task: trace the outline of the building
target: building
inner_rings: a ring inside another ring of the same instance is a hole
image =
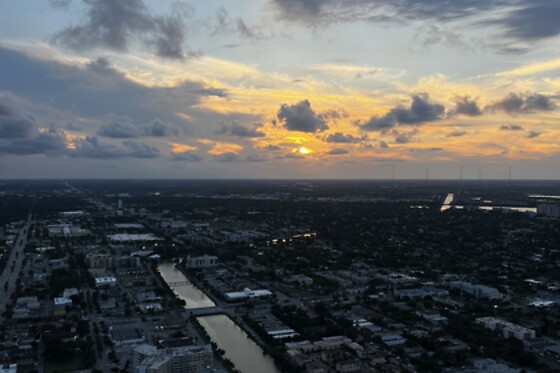
[[[484,327],[494,331],[495,330],[501,331],[504,338],[515,338],[521,340],[532,339],[536,337],[536,333],[535,330],[527,328],[498,318],[492,317],[482,317],[476,319],[476,323],[483,325]]]
[[[549,217],[554,218],[559,218],[560,216],[560,205],[554,204],[542,204],[537,207],[537,214],[540,215]]]
[[[114,277],[110,276],[106,277],[96,277],[95,280],[96,287],[100,287],[98,288],[105,287],[111,287],[116,285],[117,281],[118,280]]]
[[[504,297],[504,295],[494,288],[488,286],[477,284],[472,284],[467,282],[459,281],[455,281],[450,283],[451,287],[457,288],[477,298],[482,298],[490,300],[502,300]]]
[[[254,298],[258,298],[272,296],[273,294],[272,292],[266,289],[254,290],[248,289],[250,288],[246,288],[240,292],[229,292],[225,294],[226,298],[231,301],[235,301]]]
[[[113,258],[111,255],[107,254],[95,253],[96,254],[92,253],[86,256],[86,261],[88,264],[89,268],[100,269],[105,269],[112,268],[113,266]]]
[[[25,318],[31,316],[31,314],[35,313],[40,310],[41,306],[37,296],[29,296],[17,298],[15,306],[13,310],[13,318]]]
[[[426,287],[417,288],[411,289],[405,289],[395,290],[394,295],[397,298],[402,299],[406,298],[413,299],[423,299],[427,297],[444,297],[449,295],[447,290],[431,287],[426,286]]]
[[[204,256],[192,257],[187,257],[186,260],[186,267],[189,268],[206,268],[213,267],[217,266],[219,261],[217,256],[202,255]]]
[[[16,373],[17,371],[17,364],[11,364],[7,365],[0,365],[0,373]]]
[[[136,347],[133,354],[133,373],[198,373],[212,366],[212,351],[210,345],[199,346],[193,345],[170,348],[158,349],[154,346],[144,344]]]

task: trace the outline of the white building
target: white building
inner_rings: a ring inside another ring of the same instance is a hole
[[[273,294],[272,292],[266,289],[254,290],[248,289],[250,288],[245,288],[243,291],[239,292],[229,292],[225,294],[226,298],[229,300],[240,300],[252,298],[259,298],[263,297],[272,296]]]
[[[196,373],[212,366],[212,351],[210,345],[200,346],[195,345],[163,349],[158,349],[153,346],[147,345],[140,345],[134,348],[132,373]]]
[[[106,276],[108,277],[96,277],[95,280],[96,287],[108,287],[115,286],[117,282],[116,278],[111,276]]]
[[[17,371],[17,364],[11,364],[7,365],[0,365],[0,373],[16,373]]]
[[[205,268],[214,267],[218,265],[219,261],[218,257],[214,256],[204,255],[202,256],[194,257],[190,257],[190,256],[186,258],[186,267],[189,268]]]
[[[476,323],[480,324],[487,328],[491,330],[499,330],[506,339],[512,337],[521,340],[532,339],[536,337],[536,333],[535,330],[527,328],[498,318],[492,317],[482,317],[476,319]]]

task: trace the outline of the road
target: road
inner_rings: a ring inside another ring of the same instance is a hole
[[[32,225],[32,214],[30,210],[26,223],[19,232],[10,251],[8,261],[0,278],[0,313],[3,313],[9,303],[16,288],[16,282],[19,277],[23,265],[23,261],[25,257],[24,250],[27,244],[27,237]],[[0,314],[0,324],[4,321],[5,317]],[[6,283],[9,285],[6,287]]]

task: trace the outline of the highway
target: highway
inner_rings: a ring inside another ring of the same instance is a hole
[[[30,210],[26,223],[19,232],[10,251],[8,261],[0,278],[0,313],[3,313],[11,300],[12,295],[15,291],[16,287],[16,283],[22,269],[23,263],[25,257],[24,250],[27,244],[27,237],[32,225],[32,214]],[[4,321],[5,317],[0,314],[0,324]]]

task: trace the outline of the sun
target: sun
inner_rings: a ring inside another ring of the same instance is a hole
[[[301,147],[296,151],[299,152],[301,154],[307,155],[305,154],[311,154],[312,152],[313,151],[305,147]]]

